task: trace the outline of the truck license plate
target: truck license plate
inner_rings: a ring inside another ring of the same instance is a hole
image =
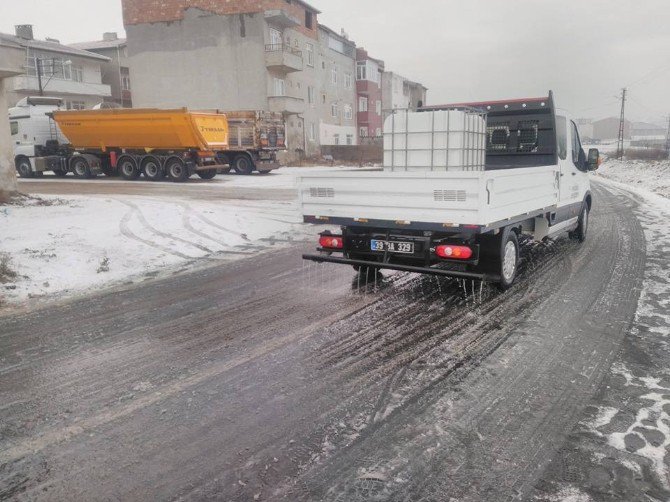
[[[374,251],[384,252],[387,251],[393,253],[410,254],[414,254],[414,242],[394,241],[371,240],[371,250]]]

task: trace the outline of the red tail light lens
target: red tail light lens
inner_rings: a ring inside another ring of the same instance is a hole
[[[441,245],[436,247],[435,254],[441,258],[460,260],[466,260],[470,259],[473,255],[472,249],[466,246],[450,245]]]
[[[321,236],[319,240],[320,246],[325,249],[343,249],[344,245],[343,244],[343,238],[338,236]]]

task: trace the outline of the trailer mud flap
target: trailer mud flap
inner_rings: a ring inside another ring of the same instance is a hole
[[[385,269],[402,271],[406,272],[462,279],[474,279],[489,282],[498,282],[501,278],[496,275],[475,273],[471,272],[456,271],[430,267],[423,267],[358,260],[335,257],[327,255],[316,255],[307,254],[303,255],[303,260],[312,261],[318,263],[331,263],[380,269]]]

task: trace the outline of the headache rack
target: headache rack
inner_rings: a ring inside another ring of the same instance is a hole
[[[463,103],[423,107],[417,111],[428,112],[456,110],[478,112],[486,116],[486,153],[485,170],[491,170],[554,165],[558,163],[555,111],[553,94],[550,90],[548,97],[471,103]]]

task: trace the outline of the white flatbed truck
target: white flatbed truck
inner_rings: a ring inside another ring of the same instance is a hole
[[[305,260],[353,265],[358,270],[387,269],[496,282],[503,289],[509,288],[517,276],[519,260],[519,238],[523,233],[538,241],[567,232],[582,243],[586,238],[593,201],[588,172],[597,169],[600,161],[598,149],[591,149],[587,157],[581,146],[577,127],[566,112],[556,109],[551,91],[548,97],[427,107],[414,112],[396,112],[386,120],[384,131],[385,167],[380,171],[305,174],[298,179],[304,222],[342,227],[337,235],[327,231],[320,234],[318,254],[304,254]]]

